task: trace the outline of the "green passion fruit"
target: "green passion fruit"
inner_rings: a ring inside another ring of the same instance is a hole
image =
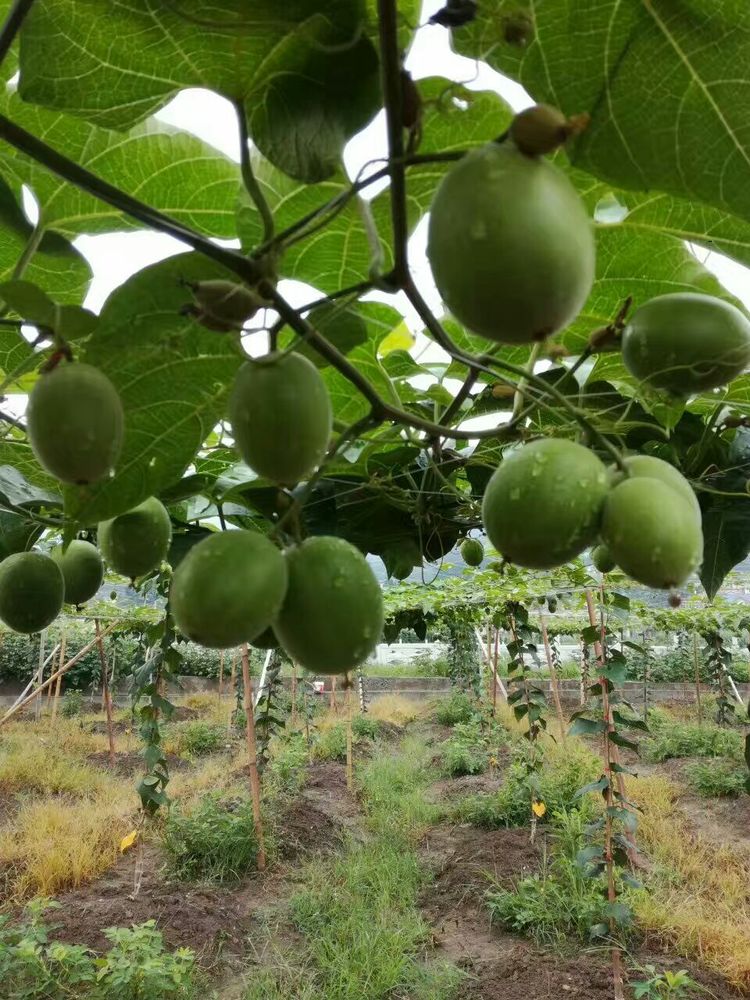
[[[40,376],[30,393],[27,411],[27,427],[30,444],[38,461],[46,471],[65,483],[83,485],[95,482],[111,474],[120,455],[124,431],[124,413],[118,393],[107,376],[91,365],[76,362],[60,364],[51,371]]]
[[[62,608],[64,597],[64,582],[60,566],[49,556],[34,552],[12,554],[0,564],[0,619],[11,629],[19,633],[28,634],[40,631],[52,623]]]
[[[659,480],[677,492],[690,505],[700,523],[701,517],[701,512],[698,500],[688,480],[674,466],[656,456],[644,455],[627,456],[624,461],[630,477],[646,477]],[[621,470],[614,468],[613,474],[614,485],[626,477]]]
[[[109,566],[116,572],[132,580],[157,568],[167,556],[171,539],[171,522],[167,510],[157,498],[150,497],[129,511],[99,524],[97,534],[98,546]]]
[[[484,558],[484,548],[481,542],[477,539],[468,538],[461,544],[460,551],[461,557],[466,565],[473,567],[478,567],[482,562]]]
[[[593,548],[591,555],[593,565],[599,572],[604,573],[612,572],[616,567],[616,563],[608,547],[602,543]]]
[[[605,500],[601,532],[602,538],[618,566],[636,581],[650,587],[666,589],[679,586],[700,566],[703,552],[703,538],[700,524],[689,502],[662,480],[636,476],[624,480],[612,489]]]
[[[694,293],[674,293],[653,298],[642,305],[633,313],[622,334],[622,354],[624,363],[632,375],[653,387],[683,396],[723,386],[742,373],[750,364],[750,321],[737,307],[716,297]]]
[[[65,589],[64,602],[78,606],[83,604],[97,593],[103,581],[104,575],[104,565],[98,549],[86,540],[72,540],[64,552],[62,546],[53,551],[52,556],[59,566],[63,576]]]
[[[431,206],[428,239],[428,255],[436,285],[452,314],[472,331],[496,342],[527,343],[544,339],[569,324],[581,310],[593,284],[595,268],[595,246],[591,223],[581,200],[566,176],[546,160],[527,157],[509,143],[491,143],[465,156],[442,180]]]
[[[523,446],[504,459],[494,473],[484,494],[482,512],[484,526],[491,542],[506,559],[523,567],[544,569],[559,566],[573,558],[594,541],[598,533],[602,507],[609,485],[607,469],[592,451],[574,442],[548,437]]]
[[[311,672],[322,674],[344,674],[364,662],[374,649],[381,637],[384,617],[382,596],[379,584],[366,560],[354,546],[340,538],[319,536],[310,538],[288,552],[289,585],[281,611],[274,623],[274,629],[282,646],[289,656]]]
[[[281,551],[263,535],[249,530],[232,530],[214,534],[195,545],[180,563],[174,573],[170,594],[171,608],[177,625],[181,632],[194,642],[209,648],[231,648],[253,640],[267,629],[279,611],[287,589],[287,566]]]
[[[332,428],[332,409],[325,383],[317,368],[302,354],[293,353],[278,353],[247,361],[238,372],[229,402],[229,417],[237,447],[245,462],[259,475],[278,483],[292,485],[305,478],[319,465],[326,452]]]

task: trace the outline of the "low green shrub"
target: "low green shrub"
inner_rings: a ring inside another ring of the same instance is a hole
[[[375,719],[368,716],[360,714],[353,717],[352,722],[352,729],[354,737],[362,739],[376,740],[382,734],[384,726],[381,720]]]
[[[559,751],[546,761],[539,775],[539,796],[546,808],[546,817],[558,813],[576,811],[585,817],[591,814],[593,807],[589,796],[578,797],[578,790],[601,775],[601,762],[585,747],[569,743],[563,752]],[[498,791],[465,797],[456,806],[456,819],[481,827],[492,828],[522,826],[529,822],[531,810],[531,793],[525,767],[520,759],[515,759],[506,772],[505,781]],[[517,756],[526,752],[526,747],[516,750]]]
[[[347,749],[346,728],[344,723],[338,723],[319,732],[313,746],[313,756],[316,760],[345,762]]]
[[[706,797],[737,797],[745,791],[747,778],[747,770],[734,767],[729,761],[712,761],[711,763],[703,762],[697,762],[688,766],[685,771],[686,778],[690,787],[699,794]]]
[[[669,759],[694,756],[701,757],[725,757],[732,760],[741,760],[744,748],[744,740],[739,732],[712,725],[700,725],[688,723],[654,721],[652,718],[651,723],[654,728],[653,736],[643,741],[640,749],[646,761],[661,762]]]
[[[162,834],[162,840],[167,860],[167,871],[174,879],[223,882],[237,879],[256,866],[257,846],[251,801],[244,799],[223,800],[217,793],[204,798],[193,812],[184,813],[175,807],[167,817]]]
[[[442,725],[453,726],[459,723],[465,723],[470,721],[476,712],[475,702],[469,696],[461,692],[455,692],[448,697],[438,702],[434,712],[435,721]]]
[[[191,720],[170,725],[167,731],[168,737],[174,744],[176,751],[189,757],[197,757],[206,756],[220,751],[227,746],[227,733],[225,727],[202,720]]]
[[[587,878],[577,862],[577,855],[584,845],[584,819],[578,812],[554,814],[553,820],[558,832],[554,834],[552,856],[542,872],[519,880],[514,890],[497,886],[486,895],[492,920],[503,924],[506,928],[530,937],[539,945],[558,947],[570,936],[584,941],[589,938],[591,928],[601,921],[604,902],[599,881]]]
[[[5,1000],[69,1000],[73,997],[92,1000],[189,1000],[197,996],[197,968],[193,951],[184,947],[173,952],[165,951],[162,934],[157,930],[153,920],[128,928],[108,928],[104,933],[112,947],[101,957],[83,946],[54,941],[54,928],[47,924],[45,912],[60,905],[48,900],[38,899],[27,905],[21,920],[11,925],[9,916],[0,916],[0,980]]]
[[[282,733],[279,738],[272,743],[272,755],[264,773],[263,788],[266,793],[294,794],[303,787],[305,779],[305,771],[308,761],[308,749],[304,733],[300,732]]]
[[[505,745],[508,741],[507,731],[490,721],[484,721],[476,715],[470,722],[454,724],[452,735],[443,743],[441,748],[443,769],[446,774],[453,777],[483,773],[489,765],[490,758],[497,755],[501,746]]]
[[[61,701],[60,708],[61,715],[66,718],[74,718],[83,714],[85,706],[84,703],[84,696],[81,691],[71,690],[65,694]]]

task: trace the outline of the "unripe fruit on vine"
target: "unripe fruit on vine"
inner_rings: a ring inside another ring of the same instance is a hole
[[[276,353],[246,362],[238,372],[229,402],[229,416],[236,445],[244,461],[260,476],[285,485],[292,485],[305,478],[318,466],[325,455],[332,429],[332,410],[325,382],[316,367],[305,357],[294,352],[286,354]]]
[[[63,482],[83,485],[95,482],[111,474],[120,455],[124,431],[124,413],[118,393],[106,375],[91,365],[76,362],[60,364],[51,371],[40,376],[30,393],[27,411],[27,431],[34,454],[44,469]]]
[[[616,568],[616,563],[608,547],[602,543],[593,548],[591,555],[593,565],[598,571],[604,574],[611,572]]]
[[[548,611],[550,613],[556,613],[558,605],[558,599],[555,595],[548,597],[546,602]]]
[[[171,539],[171,522],[167,510],[157,498],[151,497],[129,511],[99,524],[97,534],[98,546],[109,566],[116,572],[132,580],[157,568],[167,556]]]
[[[460,552],[463,560],[466,565],[473,567],[478,567],[482,562],[484,558],[484,547],[478,539],[468,538],[461,544]]]
[[[287,566],[281,551],[262,534],[247,530],[233,530],[214,534],[193,546],[174,572],[170,594],[170,602],[175,621],[181,632],[194,642],[209,648],[231,648],[253,640],[266,630],[281,608],[287,586]]]
[[[750,320],[732,304],[712,296],[693,293],[674,293],[653,298],[638,308],[632,315],[623,332],[622,339],[623,361],[632,375],[654,387],[682,396],[723,386],[742,373],[750,364]]]
[[[521,152],[528,156],[538,156],[552,152],[564,143],[569,135],[567,117],[558,109],[546,104],[538,104],[517,114],[511,123],[509,131],[510,137]]]
[[[449,310],[472,331],[496,342],[527,343],[541,340],[568,325],[579,314],[594,281],[595,247],[591,224],[582,201],[566,176],[546,160],[527,157],[509,143],[491,143],[465,156],[443,179],[432,202],[428,238],[428,254],[435,282]]]
[[[227,280],[217,279],[195,283],[190,285],[195,301],[195,305],[184,310],[208,329],[218,332],[230,332],[241,329],[255,314],[264,302],[253,290],[244,285]]]
[[[703,539],[700,523],[689,503],[663,481],[646,477],[632,477],[621,482],[608,494],[604,507],[601,534],[618,566],[635,580],[647,586],[664,589],[680,586],[700,566],[703,552]]]
[[[483,500],[482,512],[484,527],[493,545],[509,561],[528,568],[552,568],[568,562],[594,541],[598,533],[602,507],[609,485],[608,469],[591,450],[571,441],[547,438],[525,445],[504,458],[488,483]]]
[[[259,635],[252,640],[249,644],[255,648],[265,650],[274,649],[278,649],[280,645],[272,626],[269,626]]]
[[[388,576],[400,581],[410,576],[415,566],[420,566],[422,562],[421,552],[416,542],[406,539],[398,543],[390,545],[383,549],[381,557],[385,565]]]
[[[382,595],[379,584],[366,560],[354,546],[340,538],[319,536],[310,538],[287,553],[289,580],[287,594],[280,613],[273,626],[282,646],[289,656],[309,671],[322,674],[342,674],[366,661],[380,640],[384,619]]]
[[[697,498],[688,480],[673,466],[667,462],[655,456],[645,455],[633,455],[625,458],[624,463],[627,468],[630,477],[647,477],[659,480],[677,492],[689,504],[700,524],[701,518],[701,509]],[[624,473],[615,467],[612,479],[614,485],[624,478]]]
[[[19,633],[28,634],[40,631],[50,625],[62,609],[64,594],[64,583],[62,573],[57,563],[49,556],[34,552],[12,554],[0,564],[0,619],[11,629]]]
[[[60,567],[64,581],[64,602],[78,606],[82,605],[97,593],[103,581],[104,575],[104,566],[100,553],[94,545],[84,540],[72,540],[65,551],[60,547],[53,551],[52,557]]]

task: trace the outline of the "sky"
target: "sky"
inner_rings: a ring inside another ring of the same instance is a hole
[[[133,232],[81,237],[74,242],[92,266],[93,280],[84,305],[98,312],[109,294],[132,274],[153,263],[187,249],[171,237],[148,231]],[[517,111],[534,103],[522,87],[482,64],[457,55],[450,50],[448,30],[427,24],[429,17],[443,5],[439,0],[425,0],[420,28],[408,56],[407,67],[415,79],[439,75],[463,82],[471,90],[494,90]],[[191,132],[235,160],[239,162],[239,141],[234,110],[228,101],[209,91],[190,89],[182,92],[156,116],[161,120]],[[350,142],[345,152],[345,163],[351,177],[355,176],[363,164],[384,154],[387,148],[383,113]],[[697,257],[722,280],[722,284],[750,308],[750,273],[745,267],[719,255],[697,248]],[[410,241],[410,265],[416,281],[431,307],[439,315],[442,311],[440,299],[432,281],[425,253],[427,222],[424,218]],[[373,293],[367,297],[392,302],[400,309],[417,339],[413,353],[425,361],[438,361],[447,359],[441,349],[419,333],[421,325],[402,295],[394,302],[393,297]],[[293,304],[301,305],[317,297],[316,290],[297,282],[283,281],[279,287]],[[27,210],[33,221],[34,211],[33,199],[26,198]],[[22,412],[25,401],[16,397],[14,411]],[[368,197],[374,196],[380,188],[375,184],[368,190]],[[455,391],[460,383],[447,381],[446,387]],[[476,426],[487,426],[485,418],[476,422]],[[473,427],[471,420],[463,426]]]

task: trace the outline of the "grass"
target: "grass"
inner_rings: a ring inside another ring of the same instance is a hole
[[[175,808],[168,815],[162,831],[162,843],[166,856],[168,874],[176,879],[217,882],[235,881],[255,867],[258,846],[255,834],[252,805],[249,799],[222,799],[218,793],[204,797],[191,812]]]
[[[541,946],[561,948],[571,937],[583,942],[589,940],[591,928],[601,920],[603,902],[600,882],[586,878],[576,860],[578,853],[585,845],[583,816],[577,812],[555,814],[554,821],[557,832],[552,834],[552,857],[546,863],[542,872],[520,880],[513,890],[497,886],[487,894],[487,900],[491,918],[509,929],[530,937]]]
[[[685,776],[691,789],[705,797],[722,797],[735,798],[745,792],[748,775],[747,769],[742,770],[727,761],[713,761],[709,762],[699,761],[688,766],[685,770]]]
[[[425,788],[435,775],[429,769],[430,750],[422,739],[408,737],[397,755],[381,751],[358,770],[358,785],[371,837],[363,843],[351,842],[342,858],[316,861],[304,870],[304,888],[291,901],[292,920],[297,931],[304,935],[304,954],[292,969],[280,960],[278,968],[251,977],[244,1000],[285,1000],[290,996],[303,1000],[378,1000],[388,997],[416,1000],[450,1000],[462,975],[453,966],[424,963],[421,955],[430,935],[416,904],[428,877],[414,850],[415,843],[436,815],[436,808],[426,801]]]
[[[496,760],[501,746],[507,745],[508,739],[507,731],[491,722],[483,722],[480,717],[474,716],[470,722],[454,724],[452,735],[441,744],[442,765],[444,772],[449,776],[455,776],[479,774],[487,770],[491,760]]]
[[[590,797],[577,798],[578,789],[599,777],[601,772],[601,761],[578,740],[569,740],[564,743],[545,741],[544,765],[540,775],[540,797],[549,816],[557,812],[578,810],[588,817],[593,807]],[[521,761],[516,759],[506,771],[504,782],[498,791],[464,797],[456,806],[456,819],[486,828],[522,826],[529,822],[531,796],[525,770]],[[519,753],[527,752],[521,745]]]
[[[442,725],[453,726],[459,723],[467,723],[474,717],[477,708],[476,702],[467,695],[461,692],[455,692],[449,696],[439,701],[434,709],[433,715],[436,722]]]
[[[227,732],[226,724],[220,724],[200,719],[183,722],[171,723],[165,727],[164,738],[165,751],[193,759],[224,751],[233,739]]]
[[[653,870],[645,877],[647,892],[635,893],[634,908],[639,925],[666,948],[696,959],[728,978],[731,983],[742,989],[750,989],[750,861],[731,849],[693,831],[686,816],[674,805],[679,789],[664,777],[649,776],[628,781],[628,789],[643,811],[639,815],[639,843],[649,856]]]
[[[744,748],[744,737],[737,731],[712,725],[699,725],[683,722],[663,721],[657,715],[656,720],[652,717],[651,724],[654,729],[654,735],[642,743],[642,751],[645,760],[656,762],[662,762],[669,759],[685,757],[725,757],[732,760],[741,760]]]

